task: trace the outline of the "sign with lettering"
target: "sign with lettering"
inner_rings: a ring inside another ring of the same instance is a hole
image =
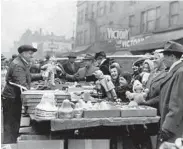
[[[107,35],[108,39],[121,40],[128,40],[129,38],[129,29],[121,29],[107,28]]]
[[[120,46],[122,48],[127,48],[131,46],[133,46],[145,40],[145,38],[143,37],[139,38],[138,38],[127,40],[120,40],[116,41],[116,46]]]

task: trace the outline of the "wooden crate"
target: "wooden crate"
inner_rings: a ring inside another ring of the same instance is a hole
[[[64,149],[64,141],[62,140],[19,140],[17,144],[18,148],[19,149]]]
[[[108,139],[99,139],[101,140],[97,139],[98,140],[84,139],[85,140],[81,139],[69,139],[68,142],[68,149],[109,149],[110,147],[110,140]]]
[[[152,117],[157,116],[157,109],[151,107],[145,106],[140,106],[136,108],[130,108],[132,107],[126,108],[126,105],[123,109],[123,106],[121,112],[121,117]]]
[[[17,144],[1,144],[1,149],[18,149]]]
[[[84,118],[105,118],[116,117],[120,117],[121,115],[121,110],[119,109],[113,109],[109,110],[85,110],[83,113]]]

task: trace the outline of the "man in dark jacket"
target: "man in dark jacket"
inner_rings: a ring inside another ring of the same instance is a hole
[[[96,53],[95,58],[96,62],[97,61],[99,68],[103,73],[105,75],[110,75],[109,67],[110,63],[110,59],[106,58],[106,55],[104,51],[103,51]]]
[[[80,67],[76,62],[75,64],[76,57],[74,53],[70,53],[68,57],[68,61],[67,62],[63,64],[63,67],[66,73],[70,75],[74,75],[78,70]]]
[[[165,65],[169,68],[168,74],[166,76],[162,81],[160,88],[160,105],[159,103],[160,108],[160,112],[161,118],[160,127],[161,129],[159,137],[159,144],[163,143],[164,141],[171,142],[175,142],[176,138],[182,137],[183,133],[183,62],[180,58],[183,53],[183,46],[175,42],[171,41],[170,41],[165,44],[165,45],[163,53],[164,55],[164,61]]]
[[[71,80],[78,81],[82,81],[91,82],[95,82],[97,80],[94,74],[95,71],[100,69],[97,68],[99,67],[95,67],[93,63],[94,61],[94,56],[90,54],[86,54],[86,55],[83,60],[84,60],[85,67],[79,69],[77,73],[73,75],[68,76],[73,79]]]
[[[32,79],[42,79],[42,75],[41,74],[37,74],[31,75],[30,72],[30,62],[34,52],[38,50],[33,47],[29,45],[23,45],[18,48],[19,56],[13,60],[10,65],[6,76],[6,85],[2,94],[3,111],[4,123],[4,143],[7,144],[12,143],[16,143],[19,131],[21,114],[22,105],[21,98],[21,92],[22,88],[26,89],[30,89],[30,84]]]

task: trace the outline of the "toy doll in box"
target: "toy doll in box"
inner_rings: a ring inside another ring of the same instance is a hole
[[[116,91],[115,93],[115,88],[114,84],[113,84],[110,76],[108,75],[104,75],[101,70],[96,70],[94,74],[95,76],[98,80],[96,81],[97,89],[99,89],[103,88],[106,94],[108,99],[111,99],[116,100],[117,98]]]

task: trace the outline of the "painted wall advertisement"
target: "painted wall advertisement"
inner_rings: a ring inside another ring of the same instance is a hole
[[[119,49],[130,48],[128,47],[133,46],[145,40],[145,38],[148,38],[144,36],[132,37],[130,37],[129,33],[129,29],[121,29],[107,28],[107,38],[108,42],[115,42],[116,47],[121,48]]]

